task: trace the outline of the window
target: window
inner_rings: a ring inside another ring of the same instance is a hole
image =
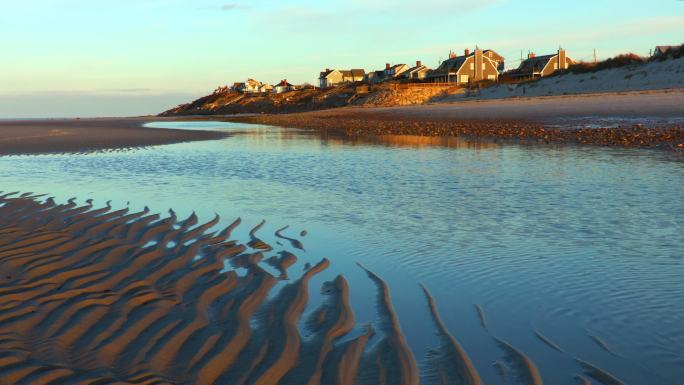
[[[474,70],[475,69],[475,65],[472,61],[470,64],[470,70]]]
[[[558,63],[554,63],[554,70],[557,70],[558,68]]]
[[[469,75],[461,75],[460,78],[460,82],[463,83],[468,83],[469,81]]]
[[[489,80],[496,80],[496,76],[494,75],[488,75],[487,78]]]
[[[482,63],[482,70],[484,71],[486,68],[486,64],[484,63]]]

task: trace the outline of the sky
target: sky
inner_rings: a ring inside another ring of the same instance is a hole
[[[28,1],[0,0],[0,118],[118,116],[153,114],[212,92],[216,87],[252,78],[272,84],[286,78],[293,83],[315,83],[320,71],[326,68],[363,68],[367,70],[383,69],[386,62],[414,64],[418,59],[430,67],[436,67],[452,50],[459,53],[476,46],[497,51],[506,58],[507,67],[517,67],[522,53],[552,54],[561,46],[576,60],[592,60],[595,48],[599,59],[627,52],[645,55],[656,45],[684,44],[684,1],[678,0],[576,0],[567,2],[522,0],[250,0],[219,1],[209,0],[32,0]]]

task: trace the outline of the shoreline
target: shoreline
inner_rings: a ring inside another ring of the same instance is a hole
[[[0,120],[0,155],[28,155],[122,149],[126,148],[170,144],[192,141],[213,140],[228,137],[229,133],[210,131],[145,128],[144,123],[167,120],[172,121],[180,120],[175,118],[145,117],[136,117],[132,118],[50,119]]]
[[[213,118],[225,121],[260,124],[338,133],[353,137],[393,135],[411,135],[439,137],[461,137],[475,139],[500,139],[542,143],[593,145],[609,147],[627,147],[660,148],[684,152],[684,90],[661,92],[618,93],[591,95],[575,95],[489,100],[470,100],[458,102],[411,106],[364,108],[350,107],[320,111],[280,115],[221,116]]]

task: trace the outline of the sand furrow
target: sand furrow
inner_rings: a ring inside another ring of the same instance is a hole
[[[394,384],[409,385],[413,385],[418,384],[419,380],[417,365],[412,352],[409,347],[401,330],[398,318],[395,312],[391,301],[389,288],[385,282],[377,275],[364,267],[359,265],[368,275],[378,288],[378,309],[381,318],[380,331],[384,333],[384,338],[378,345],[375,352],[372,353],[379,361],[377,381],[384,381],[385,376],[387,382]]]
[[[421,285],[427,298],[429,309],[436,326],[442,342],[442,346],[439,353],[439,367],[446,366],[440,377],[449,379],[446,383],[460,383],[466,385],[482,385],[482,381],[477,371],[470,358],[457,340],[448,330],[441,318],[438,312],[435,301],[431,294],[426,287]],[[457,378],[450,378],[452,370],[450,370],[453,364]]]

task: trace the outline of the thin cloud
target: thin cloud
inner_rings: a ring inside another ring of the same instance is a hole
[[[241,4],[235,3],[228,3],[224,4],[219,8],[223,11],[234,11],[239,10],[246,9],[246,6]]]

